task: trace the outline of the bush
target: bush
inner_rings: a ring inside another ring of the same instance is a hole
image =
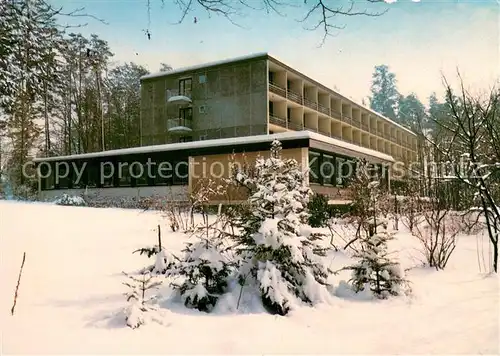
[[[71,196],[67,194],[63,194],[61,197],[57,198],[54,202],[56,205],[67,206],[87,206],[87,204],[85,200],[80,196]]]
[[[308,204],[308,208],[309,214],[308,222],[311,227],[325,227],[330,217],[330,208],[328,204],[328,198],[326,195],[315,193],[310,200]]]

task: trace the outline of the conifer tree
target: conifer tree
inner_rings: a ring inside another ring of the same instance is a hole
[[[359,236],[361,248],[357,250],[354,256],[359,261],[355,264],[344,269],[353,270],[350,282],[355,292],[359,292],[369,289],[377,298],[386,298],[391,295],[401,295],[407,282],[398,263],[390,259],[387,244],[393,238],[393,234],[389,233],[387,229],[388,222],[381,214],[387,201],[387,193],[380,189],[380,177],[370,173],[369,163],[363,161],[359,161],[354,185],[359,187],[354,206],[358,206],[358,213],[362,212],[365,217],[362,224],[366,227]]]
[[[306,210],[311,190],[306,186],[307,173],[302,171],[295,159],[282,159],[280,142],[273,141],[269,158],[258,157],[252,176],[240,170],[235,172],[235,181],[251,190],[247,210],[238,218],[242,234],[236,238],[238,243],[238,253],[242,259],[240,269],[240,282],[250,276],[260,292],[264,306],[271,312],[283,315],[287,314],[297,299],[307,303],[314,302],[318,291],[326,286],[327,271],[320,261],[320,257],[324,255],[324,251],[318,243],[315,235],[304,236],[300,227],[307,222],[308,215]]]

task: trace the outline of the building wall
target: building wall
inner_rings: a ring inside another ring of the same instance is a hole
[[[192,77],[192,85],[193,132],[185,135],[192,136],[192,140],[225,138],[264,134],[267,134],[267,59],[254,59],[181,73],[143,80],[141,84],[141,145],[147,145],[177,142],[178,136],[167,133],[167,120],[178,117],[178,106],[173,104],[167,104],[167,90],[178,91],[180,79]]]
[[[229,178],[231,171],[230,167],[232,162],[239,164],[243,167],[247,165],[252,167],[259,156],[265,157],[269,157],[270,151],[260,151],[258,152],[248,152],[246,153],[213,155],[190,157],[189,172],[189,191],[195,193],[206,186],[209,179],[216,185],[226,186],[224,179]],[[247,195],[245,189],[227,186],[225,193],[221,195],[210,196],[211,203],[215,204],[222,203],[237,203],[246,199]],[[304,170],[308,167],[308,148],[295,148],[291,149],[282,149],[282,158],[294,158]]]

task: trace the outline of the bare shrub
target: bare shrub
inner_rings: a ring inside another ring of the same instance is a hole
[[[422,247],[421,251],[425,259],[425,263],[430,267],[436,268],[437,270],[444,269],[456,247],[457,237],[461,230],[461,226],[459,217],[450,213],[448,209],[439,209],[436,204],[435,209],[428,210],[422,213],[423,221],[415,226],[414,234],[420,242]]]
[[[377,182],[380,178],[377,174],[376,167],[364,160],[357,161],[357,170],[354,178],[351,183],[352,194],[351,192],[352,208],[350,212],[346,217],[347,222],[355,226],[356,230],[353,237],[346,245],[343,249],[346,249],[365,236],[372,236],[374,227],[373,223],[374,215],[373,211],[375,210],[377,215],[375,218],[383,217],[385,219],[391,209],[391,202],[386,190],[380,188],[380,193],[377,197],[374,206],[371,199],[373,192],[372,186],[375,178]]]
[[[192,212],[191,205],[186,202],[173,202],[164,206],[164,212],[168,221],[168,225],[173,232],[180,231],[188,231],[191,225],[192,219]]]
[[[475,235],[480,233],[486,227],[483,221],[481,221],[481,212],[471,209],[460,215],[461,230],[468,235]]]

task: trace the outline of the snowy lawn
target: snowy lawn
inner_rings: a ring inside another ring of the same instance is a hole
[[[445,272],[414,267],[406,276],[412,283],[413,297],[398,297],[383,301],[365,301],[347,297],[333,297],[331,305],[321,305],[315,308],[301,307],[285,318],[264,313],[260,307],[244,308],[236,313],[220,310],[215,314],[207,314],[178,307],[166,309],[163,324],[147,324],[136,330],[126,327],[122,310],[126,305],[123,271],[131,272],[154,261],[130,252],[135,249],[156,243],[156,225],[162,224],[163,244],[174,253],[182,248],[187,235],[168,232],[166,220],[156,213],[131,210],[66,207],[49,204],[5,202],[0,203],[0,236],[1,268],[0,316],[2,353],[127,354],[187,354],[295,353],[320,354],[374,353],[379,354],[499,354],[499,277],[479,273],[477,243],[483,241],[485,253],[489,252],[486,237],[462,236]],[[415,239],[405,232],[397,233],[394,245],[399,250],[403,267],[411,267],[418,263]],[[9,314],[24,250],[26,259],[14,317]],[[338,269],[353,262],[342,253],[331,253],[332,269]],[[335,286],[348,275],[342,274],[329,279]]]

